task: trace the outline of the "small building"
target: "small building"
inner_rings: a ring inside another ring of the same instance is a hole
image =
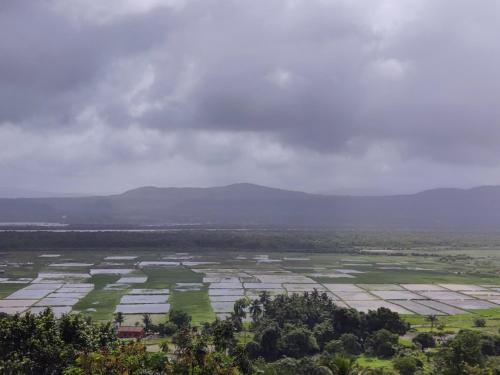
[[[120,326],[117,331],[117,337],[120,338],[138,338],[136,339],[142,338],[145,336],[145,332],[144,327],[128,326]]]

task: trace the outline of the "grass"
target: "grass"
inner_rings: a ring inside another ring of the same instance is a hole
[[[445,270],[435,271],[390,270],[379,270],[367,267],[358,268],[367,273],[357,274],[355,279],[343,278],[316,278],[317,281],[324,283],[345,283],[368,284],[373,284],[388,283],[392,284],[409,283],[449,283],[472,284],[500,284],[500,278],[485,275],[457,274]]]
[[[393,369],[393,368],[391,360],[388,360],[375,357],[371,357],[364,355],[363,355],[357,358],[357,364],[362,367],[366,367],[376,369],[388,369],[386,370]]]
[[[26,286],[26,284],[0,284],[0,298],[3,298],[20,289]]]
[[[500,307],[498,308],[480,310],[474,310],[466,314],[458,314],[442,316],[437,317],[439,324],[444,324],[444,332],[457,332],[462,329],[470,329],[492,333],[498,333],[500,328]],[[430,331],[430,323],[425,320],[426,316],[414,315],[407,315],[402,317],[419,331]],[[475,327],[474,323],[474,319],[482,316],[486,321],[486,327]]]
[[[181,282],[187,283],[202,282],[203,275],[196,273],[185,267],[163,267],[159,268],[147,268],[143,269],[143,273],[148,276],[147,283],[141,284],[141,288],[172,288],[176,283]]]
[[[193,322],[195,324],[199,324],[205,322],[209,322],[215,320],[215,315],[211,307],[206,286],[198,291],[188,291],[180,292],[174,290],[170,298],[171,309],[181,310],[186,312],[192,316]]]
[[[128,326],[133,326],[137,323],[138,323],[143,326],[143,314],[125,314],[124,316],[124,320],[123,325]],[[155,324],[164,323],[167,319],[167,314],[150,314],[153,324]]]
[[[114,275],[94,275],[90,282],[94,283],[94,289],[88,295],[83,298],[74,306],[74,310],[82,311],[85,314],[91,316],[94,320],[101,321],[108,321],[113,319],[115,307],[119,302],[122,296],[128,292],[125,290],[104,290],[103,288],[108,284],[116,282],[120,276]],[[96,309],[96,311],[86,312],[86,310],[90,308]]]

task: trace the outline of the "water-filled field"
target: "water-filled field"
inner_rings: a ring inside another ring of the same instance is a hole
[[[402,314],[413,315],[438,315],[475,313],[479,309],[500,309],[500,276],[491,270],[500,268],[496,252],[481,251],[471,252],[465,257],[456,253],[415,253],[362,252],[354,254],[280,253],[239,252],[211,252],[105,251],[100,251],[30,252],[2,253],[0,260],[0,312],[9,313],[39,312],[46,307],[51,307],[57,315],[73,311],[81,312],[99,320],[111,320],[115,312],[122,311],[130,323],[140,320],[140,314],[149,313],[157,320],[171,309],[180,309],[189,312],[196,322],[208,321],[218,316],[222,317],[232,311],[234,302],[241,298],[257,298],[263,290],[271,295],[313,292],[325,293],[340,305],[364,311],[387,307]]]

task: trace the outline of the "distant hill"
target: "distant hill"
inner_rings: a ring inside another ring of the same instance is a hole
[[[110,224],[155,225],[192,224],[222,226],[269,226],[292,227],[370,229],[431,229],[500,230],[500,186],[488,186],[469,189],[437,189],[409,195],[375,196],[339,196],[312,194],[284,190],[249,184],[235,184],[227,186],[207,188],[168,188],[142,187],[118,195],[83,197],[0,199],[0,222],[56,222],[74,224]]]
[[[49,192],[45,192],[32,190],[0,186],[0,198],[24,198],[47,197],[57,197],[59,194]]]

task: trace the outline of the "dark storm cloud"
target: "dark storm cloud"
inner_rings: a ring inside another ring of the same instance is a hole
[[[71,120],[62,115],[73,115],[86,106],[104,72],[117,60],[136,54],[145,53],[166,36],[169,18],[167,12],[159,8],[153,13],[142,14],[138,16],[119,19],[109,24],[94,24],[78,23],[58,11],[50,1],[40,1],[15,0],[6,2],[0,13],[0,74],[2,85],[0,92],[0,121],[23,121],[33,116],[48,116],[51,120],[58,119],[62,123],[56,125],[65,125]]]
[[[500,135],[500,85],[499,2],[484,0],[480,4],[462,0],[381,1],[306,0],[248,1],[194,0],[101,1],[81,0],[5,0],[0,3],[0,143],[0,175],[12,181],[10,186],[40,181],[50,189],[52,181],[75,190],[95,185],[99,177],[114,174],[107,188],[117,189],[136,184],[180,184],[205,185],[243,180],[313,190],[364,188],[407,190],[438,185],[498,183],[496,166],[500,158],[497,140]],[[457,174],[467,174],[469,179],[457,180]],[[45,181],[39,171],[50,171]],[[75,180],[71,184],[63,179],[69,175]]]

